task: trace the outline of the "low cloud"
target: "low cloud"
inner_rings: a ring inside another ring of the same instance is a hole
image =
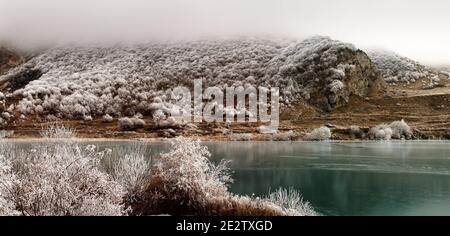
[[[30,47],[43,44],[77,42],[115,42],[120,41],[139,42],[157,39],[175,39],[232,36],[237,35],[266,35],[304,37],[315,34],[326,35],[364,47],[384,47],[425,62],[450,62],[450,31],[448,27],[450,16],[447,11],[450,6],[450,2],[446,0],[428,0],[416,1],[402,0],[392,1],[388,0],[370,1],[346,0],[173,0],[0,0],[0,40],[11,41],[19,45]]]

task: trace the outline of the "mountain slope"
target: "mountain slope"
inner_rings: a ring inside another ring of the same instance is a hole
[[[281,100],[284,105],[301,102],[312,105],[321,110],[330,111],[347,103],[351,95],[364,96],[377,94],[383,86],[381,76],[366,54],[350,44],[339,42],[326,37],[317,36],[300,41],[245,39],[218,41],[203,41],[111,47],[78,47],[50,49],[0,77],[0,86],[3,85],[5,93],[19,103],[11,103],[8,111],[16,116],[32,114],[51,119],[55,118],[82,119],[88,120],[107,114],[116,117],[133,115],[139,112],[148,116],[155,112],[152,102],[157,101],[170,110],[171,97],[169,89],[181,85],[192,87],[193,79],[203,79],[205,86],[217,86],[221,88],[228,86],[244,86],[248,84],[255,86],[280,87]]]
[[[400,82],[413,83],[417,81],[417,80],[426,79],[437,77],[438,73],[432,69],[406,57],[401,56],[392,51],[384,50],[367,50],[367,54],[369,57],[376,65],[381,71],[386,82],[391,83]]]

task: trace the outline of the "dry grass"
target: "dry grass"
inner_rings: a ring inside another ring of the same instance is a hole
[[[68,126],[64,126],[63,124],[53,123],[46,127],[42,127],[42,129],[40,132],[41,137],[49,139],[68,139],[75,138],[76,136],[76,130]]]

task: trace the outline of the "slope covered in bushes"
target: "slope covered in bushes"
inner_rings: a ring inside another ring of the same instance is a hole
[[[377,49],[379,50],[368,50],[367,53],[370,58],[376,65],[381,71],[385,80],[390,83],[401,82],[414,82],[421,79],[430,78],[437,78],[438,74],[430,68],[420,64],[420,63],[410,59],[406,57],[401,56],[392,51]]]
[[[221,88],[228,86],[276,86],[280,88],[282,103],[288,105],[294,102],[304,101],[324,110],[329,110],[346,104],[351,94],[366,96],[373,90],[377,90],[381,82],[380,76],[366,55],[352,45],[333,40],[329,38],[316,36],[302,41],[243,39],[216,41],[202,41],[159,44],[154,43],[134,46],[53,48],[47,51],[0,77],[0,83],[7,84],[6,95],[19,98],[19,103],[9,107],[9,113],[36,114],[43,116],[88,120],[106,115],[114,117],[132,116],[139,112],[146,115],[155,113],[157,107],[170,109],[171,94],[165,90],[181,85],[193,87],[193,79],[203,79],[205,86],[217,86]],[[14,81],[31,71],[39,72],[41,76],[36,79],[29,78],[28,83],[20,87],[13,87]],[[161,104],[157,106],[150,105],[156,100]]]

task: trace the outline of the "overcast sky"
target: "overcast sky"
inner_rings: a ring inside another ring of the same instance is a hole
[[[337,39],[353,43],[360,47],[378,47],[392,50],[425,63],[443,63],[450,64],[450,1],[445,0],[293,0],[112,0],[0,0],[0,39],[12,41],[30,46],[39,43],[82,41],[143,41],[151,39],[241,35],[250,34],[263,34],[279,36],[306,37],[312,35],[327,35]]]

